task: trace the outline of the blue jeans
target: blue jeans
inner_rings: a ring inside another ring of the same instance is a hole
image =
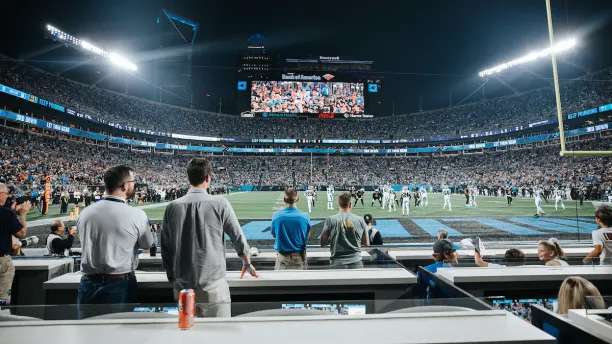
[[[84,318],[96,315],[110,313],[131,311],[131,306],[125,305],[137,302],[137,282],[133,272],[122,278],[93,278],[86,275],[82,276],[78,292],[77,303],[79,318]]]

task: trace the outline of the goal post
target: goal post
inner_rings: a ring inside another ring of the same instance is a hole
[[[556,57],[556,53],[554,49],[551,49],[551,58],[553,73],[553,77],[555,97],[559,130],[560,150],[560,155],[563,157],[585,157],[608,156],[612,156],[612,150],[604,151],[568,151],[566,148],[565,133],[564,129],[563,112],[561,106],[560,91],[558,73]],[[554,33],[552,19],[550,0],[545,0],[546,6],[548,30],[549,34],[550,46],[554,48]]]

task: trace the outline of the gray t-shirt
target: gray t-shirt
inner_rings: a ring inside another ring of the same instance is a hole
[[[593,231],[592,234],[593,245],[602,245],[602,251],[600,255],[600,265],[612,265],[612,228],[600,228],[600,229]]]
[[[138,265],[137,253],[139,248],[148,249],[153,245],[153,236],[150,230],[148,218],[142,210],[128,205],[118,198],[106,196],[106,198],[87,207],[82,211],[77,223],[77,229],[79,233],[82,247],[81,270],[86,274],[117,274],[130,272],[136,269]]]
[[[349,213],[339,213],[326,219],[323,227],[322,236],[329,235],[329,240],[331,255],[331,259],[334,263],[341,264],[351,264],[361,261],[361,256],[360,249],[362,237],[367,231],[367,227],[362,217]]]

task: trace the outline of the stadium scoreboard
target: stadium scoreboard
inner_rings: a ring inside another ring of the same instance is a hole
[[[242,117],[287,118],[310,118],[329,119],[352,118],[374,118],[378,105],[382,104],[382,79],[370,77],[369,71],[372,61],[360,61],[344,60],[337,57],[322,56],[318,59],[287,59],[286,64],[263,75],[239,75],[235,83],[239,110]],[[365,65],[369,69],[363,71]]]

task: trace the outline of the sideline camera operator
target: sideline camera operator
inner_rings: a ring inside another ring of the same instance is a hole
[[[12,245],[12,235],[22,239],[26,236],[27,230],[26,216],[31,207],[29,200],[20,204],[14,204],[14,202],[7,203],[9,196],[9,188],[4,184],[0,183],[0,303],[10,303],[10,291],[15,273],[15,269],[10,256]]]
[[[65,226],[63,222],[59,220],[55,220],[52,224],[50,228],[51,232],[47,238],[46,243],[47,254],[57,256],[70,256],[70,250],[73,244],[76,233],[76,227],[72,226],[68,231],[65,230]],[[66,238],[63,234],[67,234]]]

